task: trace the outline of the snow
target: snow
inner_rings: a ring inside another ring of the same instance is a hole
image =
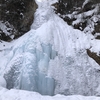
[[[12,46],[12,44],[8,42],[2,41],[0,41],[1,42],[0,45],[0,51],[11,48]]]
[[[4,36],[8,36],[12,39],[13,39],[16,32],[17,32],[12,25],[11,26],[9,22],[5,22],[5,23],[2,21],[0,21],[0,31],[2,36],[2,33],[6,35]]]
[[[3,21],[0,21],[0,28],[6,35],[10,35],[11,33],[7,31],[7,29],[6,25],[1,22]]]
[[[100,56],[100,43],[99,45],[100,41],[100,40],[95,40],[91,41],[91,46],[92,46],[90,50],[95,53],[99,56]]]
[[[43,0],[37,0],[37,2],[43,2]]]
[[[99,4],[95,4],[93,9],[89,10],[84,12],[84,7],[81,12],[81,10],[75,11],[71,14],[68,14],[61,16],[66,19],[68,17],[71,21],[72,19],[72,25],[75,27],[79,27],[80,31],[81,30],[86,34],[90,33],[88,34],[90,34],[95,32],[95,28],[98,24],[100,20],[99,10],[100,4],[98,3]],[[90,3],[90,0],[85,0],[83,4],[83,8],[89,1]]]
[[[49,6],[59,1],[57,0],[35,0],[36,4],[37,2],[38,7],[42,7],[46,6],[46,8],[49,4]]]
[[[1,86],[5,88],[6,88],[6,81],[1,75],[0,78],[0,88]]]
[[[46,99],[59,99],[57,98],[64,100],[67,98],[71,100],[72,99],[77,100],[79,97],[79,100],[84,99],[84,98],[88,100],[90,98],[99,100],[99,99],[95,97],[91,97],[87,98],[82,96],[67,96],[69,97],[63,96],[56,96],[52,97],[46,96],[42,96],[37,93],[29,92],[25,92],[21,90],[35,91],[38,92],[43,95],[52,95],[59,94],[72,95],[76,94],[81,95],[100,95],[99,89],[100,85],[100,73],[96,72],[100,70],[100,66],[92,59],[87,55],[86,49],[90,49],[94,52],[99,53],[100,51],[100,41],[96,41],[92,36],[91,34],[85,34],[82,32],[78,30],[74,29],[65,22],[55,14],[48,1],[48,0],[41,2],[36,1],[39,6],[35,14],[35,19],[31,27],[31,30],[21,37],[16,40],[11,42],[12,43],[7,43],[2,41],[0,44],[0,59],[1,57],[0,62],[0,72],[2,76],[6,79],[7,83],[7,88],[12,90],[8,90],[4,95],[1,95],[1,100],[7,99],[8,97],[8,100],[21,99],[23,100],[28,99],[28,94],[30,99],[34,98],[43,100]],[[22,89],[20,90],[21,91],[12,89],[13,88],[18,89]]]
[[[97,13],[99,9],[99,5],[98,4],[95,8],[86,12],[81,13],[77,15],[74,15],[76,19],[75,22],[74,20],[72,24],[75,25],[76,24],[77,25],[79,23],[85,21],[82,19],[84,19],[89,16],[92,16],[92,15]],[[94,18],[95,17],[93,17],[93,18]]]
[[[0,100],[34,100],[32,99],[37,100],[100,100],[100,97],[93,97],[95,96],[87,97],[79,95],[68,96],[60,95],[60,94],[53,96],[43,96],[38,93],[34,92],[30,92],[21,90],[16,90],[14,89],[8,90],[4,88],[0,87]]]

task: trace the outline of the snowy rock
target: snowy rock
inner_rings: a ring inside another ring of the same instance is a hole
[[[27,0],[29,1],[23,0],[19,0],[15,1],[9,0],[5,0],[2,2],[0,2],[0,35],[0,39],[6,41],[11,41],[11,40],[19,37],[23,34],[24,34],[28,31],[30,30],[30,25],[32,24],[34,12],[36,11],[37,6],[35,2],[35,0]],[[8,22],[10,23],[10,26],[14,26],[13,27],[9,27],[9,25],[5,25],[4,22],[5,23]],[[3,25],[4,24],[2,27],[1,25],[2,25],[1,21],[3,21]]]

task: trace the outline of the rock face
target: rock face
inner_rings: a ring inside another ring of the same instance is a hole
[[[94,36],[96,33],[100,33],[99,26],[100,28],[100,1],[98,0],[80,0],[82,1],[78,0],[59,0],[59,1],[56,7],[57,9],[57,11],[55,12],[60,13],[60,15],[68,24],[73,26],[75,28],[83,31],[87,29],[84,29],[88,26],[93,28],[93,30],[91,30],[91,32]],[[100,35],[96,36],[97,40],[98,39],[100,38]]]
[[[79,1],[81,0],[59,0],[58,4],[59,2],[59,5],[58,12],[62,14],[70,13],[75,10],[76,6],[77,7],[83,6],[82,5],[84,1],[84,0]]]
[[[0,0],[0,19],[4,25],[6,21],[7,22],[12,25],[14,29],[11,29],[14,31],[15,28],[16,32],[12,35],[15,35],[12,37],[16,38],[28,31],[29,31],[30,27],[31,23],[32,25],[33,17],[34,13],[37,7],[37,6],[34,0],[27,0],[29,1],[23,0],[16,0],[18,1],[10,0]],[[8,34],[7,36],[4,32],[3,34],[2,30],[0,26],[1,33],[0,31],[1,37],[0,39],[5,40],[7,41],[11,39]],[[10,28],[8,27],[10,26],[6,25],[7,28]]]

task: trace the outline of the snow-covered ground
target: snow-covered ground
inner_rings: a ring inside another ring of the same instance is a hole
[[[90,96],[87,97],[78,95],[69,96],[59,95],[60,94],[53,96],[46,96],[40,95],[40,94],[35,92],[31,92],[20,90],[16,90],[14,89],[8,90],[4,88],[0,87],[0,100],[100,100],[100,97],[96,97],[92,96],[88,97]]]

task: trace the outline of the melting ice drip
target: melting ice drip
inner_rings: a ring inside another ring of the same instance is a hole
[[[39,2],[40,5],[35,14],[35,18],[34,22],[31,27],[31,30],[23,36],[14,42],[14,44],[11,49],[3,51],[6,58],[6,61],[4,67],[6,70],[4,71],[4,75],[7,81],[7,86],[9,89],[14,88],[22,89],[32,91],[36,91],[44,95],[53,95],[59,93],[65,94],[67,95],[72,94],[93,95],[97,93],[96,90],[100,83],[100,76],[99,78],[100,73],[96,73],[95,67],[100,67],[87,56],[85,48],[89,48],[89,40],[87,36],[83,33],[78,30],[74,30],[73,28],[69,26],[60,18],[54,13],[49,4],[50,3],[45,3]],[[91,62],[93,63],[95,64],[91,64]]]

